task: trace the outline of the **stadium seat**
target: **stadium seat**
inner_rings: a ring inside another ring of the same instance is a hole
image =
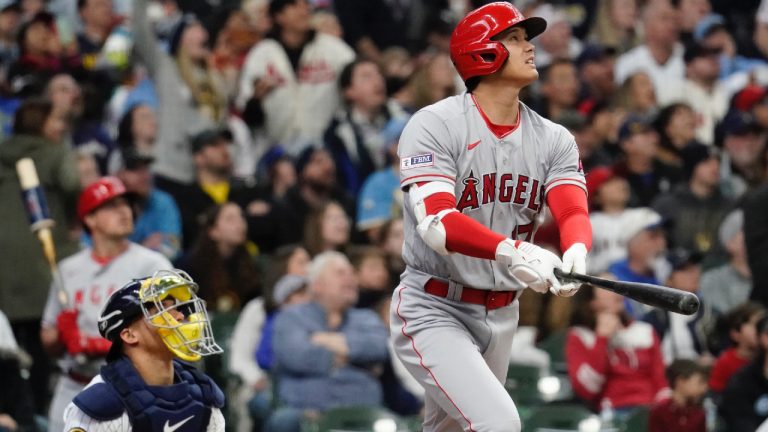
[[[571,431],[575,432],[591,430],[597,431],[601,430],[599,418],[585,407],[581,405],[569,404],[550,404],[533,407],[523,420],[522,432],[552,432],[556,431],[561,432],[566,432]]]
[[[548,353],[550,357],[550,367],[554,372],[563,373],[567,373],[567,367],[565,355],[565,345],[568,329],[562,329],[554,332],[547,337],[538,344],[538,347]]]
[[[649,407],[637,407],[631,412],[623,423],[622,428],[622,432],[648,432],[648,425]]]
[[[347,407],[332,409],[324,412],[318,423],[317,432],[374,432],[409,432],[411,431],[405,421],[395,414],[384,408],[376,407]]]
[[[520,404],[533,405],[544,402],[538,386],[538,382],[542,375],[539,367],[526,365],[514,364],[510,364],[508,369],[507,376],[505,383],[505,388],[515,402]]]

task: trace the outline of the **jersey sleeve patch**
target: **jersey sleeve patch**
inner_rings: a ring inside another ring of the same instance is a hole
[[[401,158],[401,171],[418,168],[425,167],[434,166],[434,153],[422,153],[424,154],[413,155]]]

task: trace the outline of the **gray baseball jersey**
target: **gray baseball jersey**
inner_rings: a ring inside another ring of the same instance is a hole
[[[407,267],[401,278],[401,285],[394,293],[391,311],[391,331],[396,352],[408,370],[425,387],[427,399],[424,432],[454,430],[479,431],[516,430],[520,421],[514,405],[503,387],[510,355],[512,337],[516,327],[519,303],[493,310],[486,310],[484,306],[463,303],[426,294],[423,285],[432,277],[450,281],[460,288],[448,292],[459,292],[462,285],[485,290],[520,290],[525,287],[501,264],[456,253],[443,257],[426,245],[416,231],[417,222],[409,199],[405,199],[404,224],[405,238],[403,254]],[[489,126],[489,122],[470,93],[445,99],[421,110],[412,117],[401,136],[398,150],[401,161],[401,186],[407,194],[410,184],[435,181],[448,183],[454,189],[457,210],[495,232],[516,239],[533,242],[537,217],[544,207],[546,194],[557,185],[572,184],[587,190],[574,137],[563,127],[543,118],[521,103],[517,127],[498,137]]]
[[[100,337],[98,329],[98,317],[104,303],[111,294],[134,278],[146,277],[161,269],[173,269],[172,264],[161,254],[131,242],[125,252],[105,263],[97,261],[92,255],[92,248],[85,249],[61,261],[59,267],[66,293],[70,303],[67,307],[79,310],[77,322],[82,335]],[[78,383],[66,376],[66,372],[71,371],[85,377],[92,377],[98,375],[100,366],[104,363],[103,359],[92,359],[82,362],[67,353],[59,361],[59,367],[65,372],[59,380],[51,404],[49,415],[49,430],[61,431],[63,427],[63,413],[66,406],[84,388],[84,384]],[[56,285],[51,285],[42,320],[43,327],[56,327],[58,314],[65,309],[58,300]]]

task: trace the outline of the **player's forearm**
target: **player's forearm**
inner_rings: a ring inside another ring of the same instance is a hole
[[[445,245],[447,251],[483,259],[495,259],[496,250],[499,243],[507,237],[494,232],[475,220],[457,211],[453,211],[444,215],[441,219],[446,234]],[[436,215],[445,210],[455,209],[455,196],[448,193],[442,192],[427,197],[424,201],[427,215]]]
[[[561,246],[563,252],[567,250],[573,245],[577,243],[583,243],[589,251],[592,243],[592,228],[589,218],[586,192],[580,187],[570,184],[564,184],[552,188],[547,195],[546,200],[559,229]]]

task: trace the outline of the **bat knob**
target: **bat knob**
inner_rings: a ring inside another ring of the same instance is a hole
[[[679,304],[679,308],[682,313],[686,315],[692,315],[698,312],[700,306],[700,302],[697,296],[691,293],[688,294],[691,294],[686,296],[681,299]]]

